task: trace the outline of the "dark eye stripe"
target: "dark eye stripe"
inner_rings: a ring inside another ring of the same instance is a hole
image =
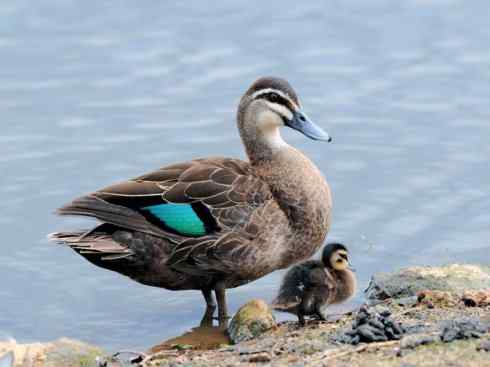
[[[294,111],[294,109],[292,105],[289,101],[278,94],[273,92],[267,92],[257,96],[255,99],[264,99],[270,102],[279,104],[284,106],[290,110],[290,111]]]

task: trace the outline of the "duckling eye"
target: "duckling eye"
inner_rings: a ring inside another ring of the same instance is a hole
[[[279,102],[280,98],[278,94],[273,92],[268,95],[268,97],[269,101],[275,103]]]

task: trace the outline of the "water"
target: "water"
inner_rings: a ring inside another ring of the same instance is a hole
[[[139,285],[119,275],[92,266],[70,250],[47,242],[46,234],[55,230],[87,226],[87,220],[56,218],[51,212],[72,198],[169,163],[207,155],[244,156],[233,121],[238,98],[257,76],[269,74],[287,77],[299,93],[308,114],[335,137],[332,144],[316,143],[292,131],[284,132],[287,140],[307,153],[328,177],[334,196],[333,227],[328,239],[345,241],[351,248],[362,288],[373,272],[417,264],[439,264],[449,262],[490,262],[489,166],[490,146],[490,33],[487,1],[409,1],[319,1],[223,2],[210,8],[206,2],[115,2],[37,1],[1,2],[0,7],[0,201],[0,227],[2,235],[0,258],[0,336],[27,342],[68,336],[99,344],[109,349],[146,347],[189,329],[198,322],[204,307],[199,292],[172,292]],[[279,281],[279,272],[228,293],[231,311],[252,297],[271,299]]]

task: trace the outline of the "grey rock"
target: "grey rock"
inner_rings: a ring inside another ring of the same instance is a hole
[[[409,335],[405,336],[401,339],[400,346],[401,349],[413,349],[421,345],[425,345],[438,342],[441,340],[439,335],[417,334],[419,335]]]
[[[479,345],[478,344],[477,351],[479,351],[490,352],[490,339],[482,341]]]
[[[473,319],[463,319],[449,322],[444,327],[441,333],[441,340],[446,343],[461,339],[479,338],[483,336],[487,331],[487,327],[482,324],[479,320]]]
[[[355,319],[352,324],[350,329],[340,334],[336,339],[336,341],[355,345],[361,342],[379,342],[391,340],[399,340],[405,332],[404,328],[396,321],[391,318],[391,313],[387,310],[385,310],[381,313],[377,312],[375,308],[369,308],[363,305],[357,314]]]
[[[394,273],[378,273],[373,276],[368,287],[365,292],[368,299],[373,300],[382,300],[390,298],[404,298],[416,296],[418,292],[425,290],[430,290],[447,291],[459,293],[469,290],[476,290],[490,288],[490,267],[486,266],[452,264],[441,267],[430,267],[430,266],[406,268]]]

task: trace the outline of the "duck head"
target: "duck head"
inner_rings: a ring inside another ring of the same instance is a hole
[[[252,144],[261,145],[262,149],[268,148],[273,150],[278,149],[286,144],[281,138],[280,131],[281,127],[288,127],[298,131],[311,139],[330,142],[332,139],[325,131],[311,121],[302,108],[296,93],[288,82],[284,79],[272,77],[263,77],[254,82],[241,99],[238,111],[238,125],[242,139],[247,147]]]
[[[353,270],[350,263],[349,258],[349,254],[348,250],[344,244],[338,243],[329,243],[323,250],[322,257],[322,261],[327,268],[333,269],[341,271],[348,269]]]

